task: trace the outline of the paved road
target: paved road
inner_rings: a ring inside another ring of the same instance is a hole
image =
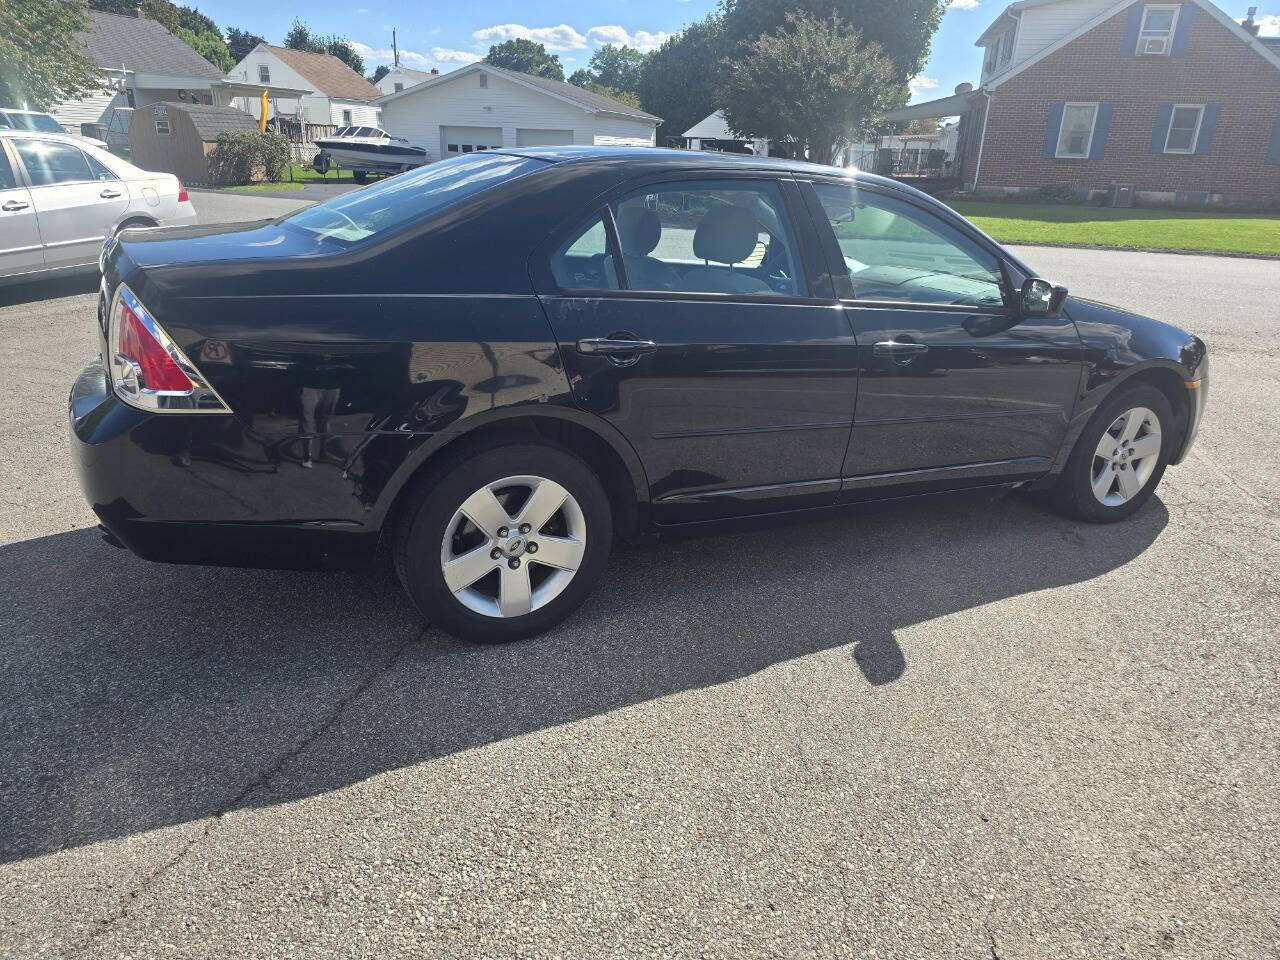
[[[1016,499],[961,510],[943,507],[617,551],[599,593],[560,631],[504,650],[466,648],[420,625],[389,579],[153,566],[101,544],[70,474],[63,418],[66,388],[91,348],[92,284],[1,301],[0,597],[0,954],[18,957],[532,956],[1183,957],[1275,957],[1280,937],[1280,678],[1276,466],[1280,461],[1280,269],[1260,261],[1026,249],[1022,255],[1079,291],[1139,305],[1198,330],[1213,347],[1213,403],[1194,458],[1168,475],[1157,500],[1121,527],[1084,527]]]

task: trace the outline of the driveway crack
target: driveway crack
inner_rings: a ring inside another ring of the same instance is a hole
[[[237,809],[255,792],[269,787],[273,778],[307,750],[340,720],[350,705],[383,676],[390,671],[411,646],[424,640],[430,627],[399,643],[377,666],[372,669],[347,693],[340,698],[326,716],[293,746],[280,755],[272,764],[235,796],[212,814],[197,833],[182,844],[176,853],[142,878],[138,884],[124,895],[117,910],[110,916],[97,921],[93,929],[72,946],[72,952],[81,953],[87,950],[116,924],[130,914],[132,905],[146,891],[180,864],[202,840],[206,838],[225,815]]]

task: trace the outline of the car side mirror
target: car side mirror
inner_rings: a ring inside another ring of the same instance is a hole
[[[1020,299],[1021,312],[1024,317],[1036,317],[1053,318],[1060,315],[1068,293],[1068,289],[1040,278],[1029,278],[1022,284]]]

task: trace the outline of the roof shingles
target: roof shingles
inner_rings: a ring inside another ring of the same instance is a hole
[[[90,30],[79,35],[87,53],[99,68],[106,70],[124,69],[138,73],[208,80],[221,79],[221,72],[157,21],[90,10]]]
[[[329,54],[318,54],[263,43],[265,48],[300,74],[313,85],[317,93],[331,98],[366,101],[371,101],[383,95],[380,90],[338,58]]]

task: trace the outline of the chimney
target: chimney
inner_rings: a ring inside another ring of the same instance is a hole
[[[1248,15],[1242,25],[1249,33],[1255,37],[1259,35],[1261,25],[1256,22],[1255,17],[1258,9],[1255,5],[1248,9]]]
[[[137,19],[146,19],[145,13],[143,9],[143,0],[137,0],[135,8],[135,15]]]
[[[431,67],[430,73],[434,75],[438,75],[439,73],[439,69],[435,67]]]

